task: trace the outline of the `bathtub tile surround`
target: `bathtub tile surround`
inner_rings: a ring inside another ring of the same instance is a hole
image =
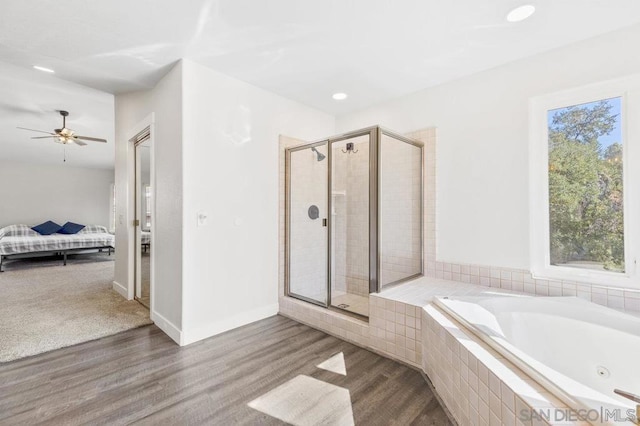
[[[370,295],[370,320],[369,324],[370,334],[370,344],[376,351],[415,367],[419,367],[422,356],[421,325],[421,307],[408,303],[388,299],[375,295]]]
[[[540,279],[535,279],[529,271],[509,268],[441,262],[434,263],[434,269],[426,270],[425,275],[436,278],[474,284],[492,288],[506,290],[526,294],[545,296],[575,296],[608,307],[633,313],[640,313],[640,290],[626,289],[602,286],[574,281],[563,281]]]
[[[422,361],[422,367],[431,380],[438,393],[459,425],[551,425],[562,424],[589,425],[587,422],[571,421],[573,413],[564,403],[552,395],[514,365],[490,348],[437,309],[431,305],[424,308],[422,318],[422,338],[428,348]]]
[[[640,371],[633,368],[634,354],[640,353],[640,319],[621,312],[573,297],[545,297],[519,296],[515,297],[453,298],[439,298],[433,305],[440,311],[461,322],[465,333],[479,339],[541,384],[570,407],[583,413],[589,421],[604,420],[605,423],[628,424],[625,420],[634,412],[635,404],[614,394],[614,389],[633,390],[640,382]],[[427,307],[427,312],[433,311],[433,307]]]

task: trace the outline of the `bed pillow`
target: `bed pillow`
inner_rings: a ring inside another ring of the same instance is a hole
[[[108,233],[106,227],[98,225],[87,225],[79,232],[83,234],[88,233]]]
[[[0,238],[4,237],[21,236],[38,236],[39,234],[33,230],[28,225],[22,224],[18,224],[16,225],[11,225],[0,229]]]
[[[32,227],[33,230],[37,232],[41,235],[50,235],[56,233],[62,229],[62,227],[54,222],[50,221],[48,221],[39,225]]]
[[[84,225],[78,224],[71,222],[66,222],[58,232],[57,230],[58,233],[63,234],[75,234],[82,230],[86,226]]]

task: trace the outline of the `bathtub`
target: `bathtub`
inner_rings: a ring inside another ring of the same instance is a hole
[[[454,318],[500,354],[510,361],[593,424],[634,424],[627,420],[636,416],[636,404],[614,393],[614,388],[640,395],[640,318],[617,311],[574,297],[523,297],[478,297],[436,298],[434,302],[436,306]]]

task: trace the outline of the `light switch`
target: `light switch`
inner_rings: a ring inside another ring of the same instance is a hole
[[[124,217],[121,213],[119,216],[119,219],[118,220],[120,225],[122,225],[124,222]]]
[[[205,226],[208,218],[206,213],[198,213],[197,216],[197,225],[200,226]]]

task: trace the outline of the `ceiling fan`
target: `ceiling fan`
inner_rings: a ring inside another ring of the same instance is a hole
[[[64,145],[73,144],[81,146],[86,146],[85,140],[88,141],[106,143],[107,139],[76,135],[74,131],[66,127],[66,117],[69,115],[69,111],[59,111],[59,112],[63,119],[62,128],[58,129],[54,129],[54,133],[50,132],[20,127],[16,127],[19,129],[48,134],[50,136],[33,137],[30,139],[42,139],[53,138],[53,141]]]

